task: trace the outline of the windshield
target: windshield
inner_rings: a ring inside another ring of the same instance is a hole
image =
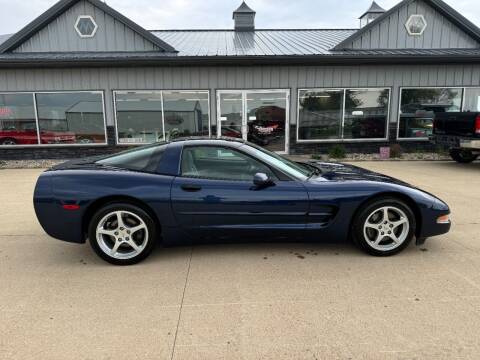
[[[309,168],[309,166],[304,166],[279,155],[279,154],[272,152],[260,147],[250,143],[247,144],[252,150],[255,156],[260,159],[294,177],[301,180],[305,180],[306,179],[315,173],[314,169]]]

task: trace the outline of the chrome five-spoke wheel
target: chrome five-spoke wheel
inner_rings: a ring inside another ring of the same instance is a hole
[[[136,263],[144,259],[153,250],[155,239],[155,224],[150,215],[141,208],[131,204],[110,204],[99,210],[93,217],[90,223],[89,230],[89,234],[90,244],[99,256],[108,262],[119,265],[126,265]]]
[[[352,228],[352,237],[355,243],[365,251],[373,255],[380,256],[385,256],[392,255],[399,252],[409,245],[415,234],[416,223],[414,214],[410,207],[403,201],[396,198],[386,197],[371,201],[360,208],[357,215],[354,220]]]
[[[373,211],[367,218],[364,225],[364,237],[371,247],[380,251],[387,251],[392,250],[401,245],[407,238],[409,231],[409,222],[405,213],[399,208],[391,206],[385,206]]]
[[[125,211],[116,211],[108,214],[102,218],[97,227],[96,233],[97,235],[97,241],[101,249],[108,255],[117,259],[128,259],[139,255],[144,249],[148,241],[149,233],[145,222],[138,216],[131,212]]]

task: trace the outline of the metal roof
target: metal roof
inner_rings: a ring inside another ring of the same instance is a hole
[[[339,43],[353,34],[357,29],[344,29],[286,30],[267,30],[257,29],[253,31],[215,30],[172,30],[152,31],[152,33],[175,48],[178,52],[178,56],[271,56],[294,55],[324,55],[329,54],[331,49]]]

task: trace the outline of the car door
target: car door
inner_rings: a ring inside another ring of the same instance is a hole
[[[308,208],[308,193],[301,182],[290,180],[280,180],[273,170],[265,164],[238,150],[229,147],[200,145],[198,146],[187,146],[183,149],[181,161],[181,174],[173,181],[171,193],[172,207],[177,221],[183,229],[196,238],[215,238],[244,240],[254,238],[295,238],[303,235]],[[256,173],[266,173],[275,183],[271,186],[259,188],[253,184],[253,178]]]

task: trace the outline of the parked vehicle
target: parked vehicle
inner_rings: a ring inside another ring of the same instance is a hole
[[[0,145],[27,145],[38,144],[38,135],[36,129],[30,130],[32,129],[18,130],[15,129],[11,130],[0,130]],[[75,134],[71,133],[48,131],[40,131],[40,144],[74,144],[76,139]]]
[[[420,244],[428,237],[446,233],[450,230],[449,206],[436,197],[393,178],[350,165],[316,162],[296,163],[248,142],[231,139],[178,139],[174,141],[154,144],[114,155],[67,162],[47,170],[38,179],[34,193],[34,203],[36,214],[44,230],[54,238],[76,243],[83,243],[88,239],[96,254],[110,263],[122,265],[137,263],[147,257],[160,236],[164,245],[187,244],[216,240],[225,241],[266,240],[309,241],[341,240],[350,238],[367,253],[378,256],[392,255],[401,251],[414,239]]]
[[[480,153],[480,112],[447,112],[445,113],[437,113],[435,116],[432,140],[435,144],[449,147],[450,154],[453,159],[460,163],[469,163],[477,159]]]

